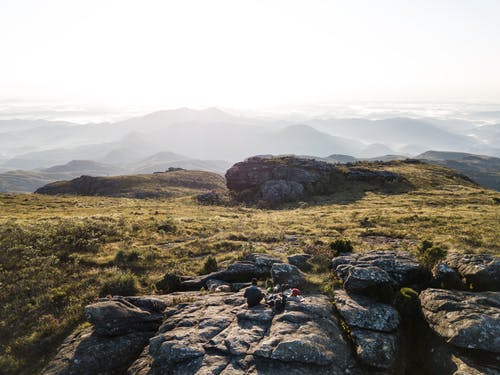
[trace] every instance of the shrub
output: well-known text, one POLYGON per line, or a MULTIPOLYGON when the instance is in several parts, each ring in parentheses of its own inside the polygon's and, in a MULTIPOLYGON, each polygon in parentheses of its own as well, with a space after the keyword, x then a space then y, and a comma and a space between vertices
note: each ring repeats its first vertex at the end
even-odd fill
POLYGON ((320 273, 327 272, 330 268, 332 258, 336 256, 336 251, 329 246, 315 243, 313 244, 309 244, 304 247, 304 253, 312 255, 310 262, 312 264, 313 272, 316 273, 320 273))
POLYGON ((434 245, 432 241, 424 240, 417 250, 417 257, 426 267, 430 269, 447 255, 447 251, 446 247, 442 246, 434 245))
POLYGON ((364 217, 360 222, 360 226, 364 228, 371 228, 376 226, 376 224, 371 220, 367 217, 364 217))
POLYGON ((137 250, 133 250, 129 251, 119 250, 116 254, 114 259, 114 263, 117 264, 121 264, 132 263, 138 261, 139 257, 139 253, 137 250))
POLYGON ((218 266, 217 261, 215 258, 216 257, 208 256, 201 270, 200 269, 200 274, 208 274, 214 272, 218 270, 218 266))
POLYGON ((166 273, 162 279, 156 283, 156 286, 158 290, 164 293, 169 293, 174 292, 179 290, 180 286, 180 278, 177 274, 173 273, 166 273))
POLYGON ((177 229, 177 228, 173 221, 172 220, 168 220, 161 223, 157 226, 157 230, 160 231, 162 231, 166 233, 175 233, 177 229))
POLYGON ((2 369, 2 373, 7 374, 12 374, 12 375, 21 373, 20 372, 20 370, 25 364, 20 361, 13 356, 8 354, 0 354, 0 369, 2 369))
POLYGON ((132 272, 128 271, 126 272, 118 271, 106 280, 105 280, 101 288, 101 295, 135 295, 138 291, 138 281, 136 276, 132 272))
POLYGON ((329 244, 331 249, 336 251, 339 253, 351 252, 353 251, 353 247, 351 241, 348 239, 338 239, 329 244))

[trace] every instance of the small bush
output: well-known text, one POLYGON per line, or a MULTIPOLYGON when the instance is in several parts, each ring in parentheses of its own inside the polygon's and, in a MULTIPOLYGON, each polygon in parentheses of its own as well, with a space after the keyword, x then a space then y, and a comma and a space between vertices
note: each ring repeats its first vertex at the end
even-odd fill
POLYGON ((304 251, 307 254, 313 255, 310 261, 312 265, 312 271, 315 273, 320 273, 327 272, 330 268, 332 258, 336 256, 337 252, 327 245, 321 245, 314 243, 316 244, 309 244, 305 246, 304 251))
POLYGON ((169 293, 174 292, 179 290, 180 286, 180 278, 177 274, 173 273, 168 273, 164 275, 164 276, 161 280, 156 283, 156 288, 160 291, 164 293, 169 293))
POLYGON ((229 233, 231 234, 227 235, 227 239, 231 241, 247 241, 249 240, 247 236, 243 234, 239 233, 229 233))
POLYGON ((133 250, 129 251, 119 250, 116 254, 114 259, 114 263, 117 264, 125 264, 130 263, 137 262, 139 258, 139 253, 137 250, 133 250))
POLYGON ((241 249, 243 245, 241 243, 234 241, 223 240, 223 241, 218 242, 213 245, 214 249, 215 249, 220 252, 225 252, 236 251, 241 249))
POLYGON ((338 239, 329 244, 331 249, 336 251, 339 253, 351 252, 353 251, 353 247, 351 241, 348 239, 338 239))
POLYGON ((432 269, 435 265, 447 255, 447 249, 443 246, 434 245, 432 241, 424 240, 417 250, 417 257, 428 269, 432 269))
POLYGON ((359 223, 361 227, 366 228, 371 228, 376 226, 376 224, 371 220, 367 217, 363 218, 359 223))
POLYGON ((138 291, 138 281, 136 276, 131 272, 126 272, 118 271, 109 278, 104 282, 101 288, 101 295, 135 295, 138 291))
POLYGON ((200 271, 200 274, 208 274, 214 272, 215 272, 218 270, 218 266, 217 261, 214 257, 210 256, 209 255, 200 271))
POLYGON ((177 229, 177 228, 173 221, 172 220, 168 220, 161 223, 157 226, 157 230, 160 231, 162 231, 166 233, 175 233, 177 229))
POLYGON ((0 369, 2 369, 2 373, 5 374, 12 374, 12 375, 21 373, 20 372, 20 370, 25 364, 18 360, 13 356, 8 354, 0 354, 0 369))

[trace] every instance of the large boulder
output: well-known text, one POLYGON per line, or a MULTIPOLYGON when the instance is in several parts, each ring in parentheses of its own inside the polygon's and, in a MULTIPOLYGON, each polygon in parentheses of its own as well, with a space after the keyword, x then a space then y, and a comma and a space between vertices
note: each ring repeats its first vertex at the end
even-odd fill
POLYGON ((451 289, 462 290, 466 289, 466 286, 462 279, 457 271, 445 263, 440 262, 434 266, 432 270, 432 279, 431 286, 433 287, 445 289, 451 289))
POLYGON ((335 291, 334 296, 335 305, 338 311, 350 328, 353 327, 383 332, 394 332, 398 329, 400 321, 398 312, 390 305, 377 302, 368 297, 352 294, 348 294, 344 291, 335 291))
POLYGON ((356 353, 360 361, 365 365, 379 369, 392 369, 396 365, 398 357, 398 335, 381 332, 365 330, 363 329, 353 328, 351 331, 351 335, 356 346, 356 353))
POLYGON ((393 295, 395 283, 386 271, 378 267, 373 266, 363 267, 354 266, 349 268, 344 283, 345 290, 355 293, 363 294, 382 299, 388 298, 393 295))
POLYGON ((312 265, 308 262, 311 260, 313 256, 309 254, 294 254, 287 257, 288 263, 293 265, 297 267, 301 270, 305 272, 309 271, 310 270, 312 265))
POLYGON ((450 345, 469 350, 478 350, 500 354, 500 292, 482 292, 476 293, 457 291, 451 291, 439 289, 427 289, 420 294, 420 298, 423 314, 430 327, 450 345))
POLYGON ((120 300, 113 300, 98 302, 85 307, 85 314, 88 321, 94 325, 96 334, 107 336, 115 336, 138 331, 141 332, 155 331, 160 324, 163 316, 159 313, 151 313, 146 309, 142 309, 123 299, 120 300))
POLYGON ((462 278, 464 278, 468 286, 471 285, 474 291, 484 291, 488 290, 495 291, 500 291, 500 258, 489 254, 466 254, 452 253, 447 255, 443 263, 458 272, 462 278))
POLYGON ((273 264, 277 263, 281 263, 280 259, 271 255, 263 253, 253 253, 246 256, 246 260, 254 263, 257 269, 258 277, 265 277, 269 276, 273 264))
MULTIPOLYGON (((357 355, 361 363, 370 368, 386 370, 396 370, 400 355, 398 331, 400 321, 398 312, 391 306, 387 304, 379 303, 370 298, 353 294, 349 295, 344 291, 335 291, 334 296, 335 306, 338 312, 348 326, 350 331, 357 355)), ((403 369, 397 368, 401 373, 403 369)))
POLYGON ((307 159, 289 156, 291 157, 251 157, 242 162, 237 163, 230 168, 226 173, 226 177, 227 187, 231 190, 238 192, 250 189, 258 189, 262 185, 269 181, 288 181, 302 184, 310 184, 321 181, 328 182, 330 173, 338 169, 332 164, 312 159, 307 159))
POLYGON ((300 288, 304 285, 305 281, 305 276, 300 269, 293 265, 284 263, 274 263, 271 269, 271 275, 275 284, 286 285, 291 288, 295 287, 300 288))
POLYGON ((147 332, 134 332, 118 336, 110 337, 106 337, 96 334, 92 328, 87 328, 67 337, 55 356, 42 372, 42 374, 49 375, 58 375, 63 374, 68 375, 91 374, 116 374, 123 373, 136 359, 139 356, 151 335, 147 332))
MULTIPOLYGON (((415 258, 412 254, 402 251, 368 251, 368 252, 357 254, 348 254, 336 257, 332 259, 332 268, 338 277, 345 282, 349 274, 352 267, 362 268, 375 267, 385 272, 393 282, 396 287, 400 287, 409 286, 417 289, 428 282, 431 278, 431 273, 420 263, 415 258)), ((386 276, 381 271, 373 272, 373 276, 379 277, 386 276)), ((363 271, 355 271, 360 273, 363 271)))
POLYGON ((282 362, 299 363, 326 366, 330 366, 338 370, 342 368, 347 371, 352 365, 349 349, 341 335, 339 327, 332 318, 330 304, 326 296, 312 296, 307 298, 307 302, 303 304, 295 301, 288 301, 286 311, 274 320, 267 337, 258 344, 254 351, 254 355, 259 357, 276 360, 282 362))

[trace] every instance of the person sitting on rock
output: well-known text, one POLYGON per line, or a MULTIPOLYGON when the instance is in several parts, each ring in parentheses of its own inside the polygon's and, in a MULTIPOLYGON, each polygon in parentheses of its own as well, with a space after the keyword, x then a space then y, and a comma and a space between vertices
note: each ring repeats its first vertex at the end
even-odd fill
POLYGON ((258 286, 257 288, 257 279, 253 277, 252 281, 252 285, 246 289, 244 293, 244 297, 247 301, 248 307, 253 307, 259 305, 261 301, 264 297, 264 294, 258 286))

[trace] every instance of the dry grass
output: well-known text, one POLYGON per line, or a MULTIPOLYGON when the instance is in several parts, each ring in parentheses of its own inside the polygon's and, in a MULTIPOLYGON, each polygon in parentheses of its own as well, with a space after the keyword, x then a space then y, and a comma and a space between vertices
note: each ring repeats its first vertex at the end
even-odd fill
MULTIPOLYGON (((283 257, 288 254, 307 251, 328 255, 329 244, 339 238, 351 240, 355 251, 398 248, 414 252, 424 238, 446 246, 452 251, 500 254, 500 193, 467 184, 451 184, 453 177, 437 187, 428 174, 409 174, 412 183, 423 188, 402 194, 368 193, 354 197, 348 195, 318 198, 316 202, 301 203, 278 210, 269 210, 240 206, 227 207, 198 205, 192 196, 159 200, 97 197, 64 197, 27 194, 0 194, 0 295, 2 302, 0 317, 0 366, 5 373, 33 373, 41 368, 68 332, 82 322, 82 306, 112 287, 134 288, 139 293, 156 293, 155 284, 168 270, 186 274, 197 274, 210 254, 215 257, 219 266, 227 264, 252 251, 267 252, 283 257)), ((318 267, 308 278, 320 288, 328 277, 328 270, 318 267)))

